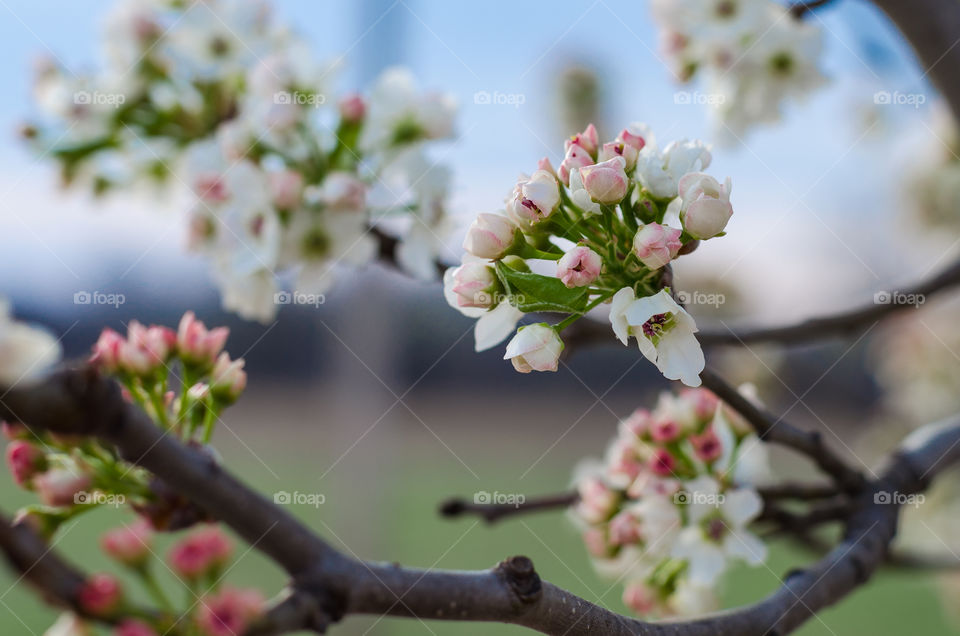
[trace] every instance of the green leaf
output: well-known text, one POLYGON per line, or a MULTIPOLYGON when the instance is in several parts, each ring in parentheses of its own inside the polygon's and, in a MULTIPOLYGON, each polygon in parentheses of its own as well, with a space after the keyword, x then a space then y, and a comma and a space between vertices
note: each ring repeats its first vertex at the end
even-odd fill
POLYGON ((567 288, 559 279, 528 272, 517 271, 498 261, 496 265, 496 271, 510 299, 510 303, 520 310, 526 312, 536 312, 540 311, 570 313, 583 313, 588 299, 588 288, 567 288))

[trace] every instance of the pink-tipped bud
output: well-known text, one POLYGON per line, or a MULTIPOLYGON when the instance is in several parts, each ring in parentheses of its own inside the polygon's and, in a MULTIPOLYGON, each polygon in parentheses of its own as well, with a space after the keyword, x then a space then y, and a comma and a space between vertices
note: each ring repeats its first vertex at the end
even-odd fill
POLYGON ((598 157, 600 161, 607 161, 615 157, 620 157, 624 159, 625 163, 625 169, 628 173, 635 167, 638 155, 638 151, 635 148, 620 141, 605 143, 602 147, 598 157))
POLYGON ((365 118, 366 112, 366 104, 363 98, 358 94, 352 94, 341 99, 338 105, 341 118, 346 122, 351 123, 359 123, 365 118))
POLYGON ((633 250, 638 258, 644 265, 652 270, 658 269, 664 266, 677 256, 682 244, 680 240, 681 230, 657 223, 649 223, 640 228, 633 239, 633 250))
POLYGON ((483 262, 469 261, 454 269, 453 277, 454 285, 452 289, 457 296, 457 303, 461 307, 492 308, 498 301, 502 287, 496 274, 490 266, 483 262))
POLYGON ((649 465, 650 470, 655 474, 662 477, 666 477, 672 475, 676 466, 676 459, 667 449, 659 448, 654 453, 650 460, 649 465))
POLYGON ((153 533, 148 523, 139 518, 136 522, 127 526, 122 526, 105 532, 101 539, 101 547, 106 554, 115 560, 129 567, 137 567, 143 564, 149 557, 153 533))
POLYGON ((678 194, 682 199, 680 216, 684 228, 688 234, 698 239, 710 239, 723 231, 733 213, 730 197, 732 186, 729 177, 722 185, 712 177, 702 173, 688 173, 678 181, 678 194))
POLYGON ((77 600, 82 608, 94 615, 105 615, 110 613, 118 607, 122 598, 122 590, 116 579, 110 575, 101 573, 90 576, 83 584, 78 592, 77 600))
POLYGON ((463 244, 464 249, 472 254, 481 258, 497 259, 505 255, 514 242, 517 225, 503 214, 480 213, 469 228, 463 244))
POLYGON ((585 246, 576 246, 567 252, 557 261, 557 277, 569 288, 586 286, 591 284, 600 276, 603 264, 602 258, 593 250, 585 246))
POLYGON ((106 327, 101 333, 93 348, 93 353, 90 359, 91 363, 96 365, 107 372, 114 372, 118 370, 120 364, 121 350, 127 342, 118 332, 106 327))
POLYGON ((54 507, 70 506, 76 503, 74 496, 90 487, 91 481, 91 476, 77 469, 53 468, 35 476, 32 482, 42 502, 54 507))
POLYGON ((34 477, 46 468, 46 461, 45 454, 38 448, 25 440, 14 440, 8 444, 6 451, 6 458, 7 464, 16 484, 22 487, 29 487, 34 477))
POLYGON ((211 376, 210 389, 212 395, 219 400, 230 403, 235 402, 246 387, 247 377, 243 368, 245 363, 244 359, 231 360, 228 352, 222 352, 215 363, 211 376))
POLYGON ((691 436, 690 439, 697 457, 704 462, 711 462, 719 458, 723 452, 723 446, 721 441, 712 428, 708 428, 700 435, 691 436))
POLYGON ((624 426, 639 438, 643 436, 648 432, 651 420, 651 414, 647 409, 637 408, 623 423, 624 426))
POLYGON ((545 170, 538 170, 528 179, 522 178, 516 185, 506 205, 506 211, 511 220, 523 227, 529 227, 549 216, 555 211, 560 202, 559 186, 557 180, 552 173, 545 170))
POLYGON ((30 430, 20 422, 15 422, 3 421, 0 425, 0 430, 2 430, 3 436, 10 440, 30 438, 30 430))
POLYGON ((563 184, 569 186, 570 184, 570 175, 573 170, 592 165, 594 163, 594 159, 588 151, 578 144, 568 144, 565 156, 558 169, 557 173, 558 177, 563 184))
POLYGON ((582 167, 580 173, 584 187, 592 200, 598 203, 609 204, 619 203, 626 195, 628 187, 628 178, 624 170, 626 163, 623 157, 615 157, 606 161, 593 165, 582 167))
POLYGON ((617 141, 621 142, 633 148, 637 151, 639 151, 647 144, 642 136, 631 133, 628 129, 623 129, 617 139, 617 141))
POLYGON ((568 148, 572 145, 578 145, 587 151, 591 155, 596 155, 598 148, 599 141, 598 137, 598 133, 594 125, 590 123, 583 132, 574 135, 564 144, 568 148))
POLYGON ((628 583, 624 589, 622 600, 626 606, 639 615, 646 615, 652 613, 656 608, 658 604, 656 591, 644 582, 638 581, 628 583))
POLYGON ((596 524, 607 520, 613 512, 617 504, 617 494, 608 487, 603 481, 596 477, 587 477, 579 482, 577 486, 580 499, 576 509, 578 513, 587 523, 596 524))
POLYGON ((542 170, 547 172, 556 177, 557 173, 548 157, 542 157, 538 162, 537 166, 538 170, 542 170))
POLYGON ((196 531, 184 538, 174 545, 169 554, 169 561, 174 571, 184 578, 195 580, 203 576, 220 569, 228 561, 233 548, 226 536, 215 526, 210 526, 196 531))
POLYGON ((127 345, 138 350, 136 354, 125 354, 123 350, 128 347, 121 347, 121 359, 126 355, 136 355, 138 359, 141 355, 145 356, 151 366, 162 366, 169 358, 176 348, 176 333, 167 327, 154 325, 145 327, 136 321, 132 321, 128 328, 128 334, 127 345))
POLYGON ((225 327, 219 327, 208 331, 203 322, 197 320, 193 312, 187 311, 180 321, 177 333, 177 348, 181 358, 186 362, 205 367, 211 367, 223 348, 229 334, 229 329, 225 327))
POLYGON ((707 389, 699 388, 687 388, 681 392, 681 396, 686 400, 693 403, 695 415, 700 419, 708 419, 714 417, 719 400, 716 395, 707 389))
POLYGON ((681 434, 681 428, 677 422, 670 418, 658 418, 651 423, 650 430, 650 435, 654 441, 662 443, 669 443, 679 438, 681 434))
POLYGON ((589 554, 598 558, 607 558, 610 554, 610 547, 606 540, 605 532, 600 528, 590 528, 583 533, 582 537, 589 554))
POLYGON ((626 545, 638 542, 640 538, 640 525, 638 519, 631 513, 623 511, 612 518, 609 524, 609 534, 610 542, 617 545, 626 545))
POLYGON ((197 621, 201 633, 207 636, 233 636, 244 633, 249 625, 263 613, 265 600, 257 590, 247 590, 225 587, 213 595, 206 596, 200 604, 197 621))

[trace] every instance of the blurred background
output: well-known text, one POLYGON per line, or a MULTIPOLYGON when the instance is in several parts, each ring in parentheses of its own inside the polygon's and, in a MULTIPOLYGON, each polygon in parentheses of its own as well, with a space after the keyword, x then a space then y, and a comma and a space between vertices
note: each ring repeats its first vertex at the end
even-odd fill
MULTIPOLYGON (((52 55, 70 69, 95 67, 105 1, 0 0, 0 84, 6 87, 0 113, 0 288, 21 318, 46 324, 62 337, 68 357, 84 357, 104 325, 120 329, 131 320, 172 325, 191 308, 209 325, 230 325, 229 351, 246 359, 250 387, 216 433, 215 444, 233 470, 263 492, 323 493, 324 505, 294 510, 317 531, 348 553, 423 567, 484 568, 511 554, 528 554, 546 579, 621 612, 621 588, 595 576, 578 534, 559 512, 523 517, 488 527, 471 519, 445 522, 436 513, 442 499, 484 491, 533 495, 566 489, 578 460, 601 454, 619 419, 652 399, 667 384, 634 350, 613 346, 575 355, 554 375, 518 375, 497 351, 473 353, 472 322, 446 306, 438 284, 417 283, 376 265, 344 276, 321 307, 286 306, 273 324, 248 323, 222 311, 204 259, 183 250, 185 212, 175 202, 117 195, 104 202, 57 190, 55 168, 17 142, 16 128, 31 115, 31 67, 38 55, 52 55), (123 293, 121 306, 74 305, 75 292, 123 293)), ((833 82, 803 104, 792 104, 781 126, 756 130, 735 147, 716 147, 711 174, 733 177, 735 214, 724 238, 698 250, 676 272, 679 289, 719 289, 727 303, 693 308, 700 327, 790 320, 866 302, 876 293, 919 279, 951 261, 957 244, 952 233, 924 231, 910 213, 906 182, 919 164, 949 150, 934 91, 899 36, 873 7, 857 0, 842 0, 808 18, 821 24, 825 38, 823 66, 833 82), (924 105, 875 104, 877 91, 924 94, 924 105)), ((476 213, 498 209, 520 172, 531 172, 544 154, 558 165, 565 137, 593 120, 607 137, 634 120, 651 124, 661 144, 680 137, 711 139, 705 107, 677 99, 678 87, 658 57, 657 35, 645 1, 453 3, 423 0, 359 0, 352 2, 274 0, 280 20, 295 25, 322 58, 344 57, 339 89, 361 89, 387 65, 410 65, 424 88, 452 92, 461 104, 458 134, 440 153, 456 174, 452 212, 468 222, 476 213), (522 104, 484 103, 482 92, 522 96, 522 104)), ((877 327, 859 339, 778 350, 766 347, 708 351, 708 363, 723 367, 734 381, 756 383, 769 407, 801 425, 824 428, 828 440, 868 467, 916 422, 887 400, 875 369, 900 366, 879 343, 885 328, 877 327)), ((799 634, 960 634, 948 608, 956 606, 957 592, 930 574, 883 572, 872 585, 809 621, 799 634)), ((785 572, 814 557, 786 544, 776 544, 767 567, 732 572, 724 594, 729 605, 750 602, 778 587, 785 572)), ((55 616, 4 570, 0 575, 0 622, 3 634, 42 634, 55 616)), ((521 634, 520 628, 352 617, 334 629, 338 634, 521 634)), ((255 552, 243 549, 229 580, 273 593, 283 585, 284 575, 255 552)), ((948 318, 921 320, 924 343, 948 366, 958 362, 956 322, 948 318)), ((64 531, 58 547, 87 555, 100 531, 120 517, 105 510, 64 531)), ((956 523, 921 519, 906 526, 917 542, 949 554, 956 523)), ((7 510, 32 500, 6 478, 0 484, 7 510)), ((947 311, 931 300, 917 314, 947 311)), ((902 320, 891 331, 918 330, 902 320)), ((97 565, 108 569, 106 557, 89 555, 97 565)))

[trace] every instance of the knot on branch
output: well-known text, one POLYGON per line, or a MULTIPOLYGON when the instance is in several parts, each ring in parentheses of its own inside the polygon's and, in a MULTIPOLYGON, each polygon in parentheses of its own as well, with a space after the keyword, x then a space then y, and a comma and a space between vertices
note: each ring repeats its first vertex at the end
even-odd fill
POLYGON ((500 562, 495 570, 503 579, 521 602, 526 603, 533 603, 540 598, 542 591, 541 579, 535 570, 532 560, 525 556, 514 556, 500 562))
POLYGON ((467 509, 467 505, 466 501, 460 498, 450 498, 440 504, 439 510, 439 514, 444 517, 452 518, 457 517, 465 513, 467 509))

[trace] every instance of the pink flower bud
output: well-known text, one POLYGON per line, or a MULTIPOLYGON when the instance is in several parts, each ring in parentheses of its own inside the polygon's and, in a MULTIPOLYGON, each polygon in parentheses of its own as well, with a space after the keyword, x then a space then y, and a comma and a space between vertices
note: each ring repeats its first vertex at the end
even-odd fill
POLYGON ((566 154, 557 172, 559 178, 565 185, 570 186, 570 174, 575 169, 582 168, 593 164, 594 160, 590 153, 581 146, 577 144, 569 144, 566 150, 566 154))
POLYGON ((653 270, 663 267, 676 257, 682 245, 680 241, 681 230, 656 223, 649 223, 640 228, 634 238, 633 245, 634 253, 645 266, 653 270))
POLYGON ((711 462, 719 458, 723 452, 723 448, 722 443, 712 428, 708 428, 700 435, 691 436, 690 440, 694 448, 695 453, 699 459, 705 462, 711 462))
POLYGON ((280 210, 292 210, 298 207, 301 201, 304 179, 300 172, 292 170, 281 171, 268 173, 269 186, 273 205, 280 210))
POLYGON ((498 293, 501 289, 500 283, 493 269, 485 263, 472 261, 463 264, 455 269, 453 275, 454 285, 452 289, 457 296, 457 302, 460 307, 467 307, 490 308, 496 304, 498 293))
POLYGON ((204 597, 199 607, 197 622, 201 632, 206 636, 233 636, 244 633, 249 625, 262 614, 264 607, 264 599, 257 590, 245 590, 225 587, 217 593, 204 597))
POLYGON ((122 591, 116 579, 110 575, 101 573, 90 576, 83 584, 78 592, 77 599, 81 607, 92 614, 99 615, 108 614, 118 607, 122 598, 122 591))
POLYGON ((697 239, 708 239, 722 232, 733 213, 730 197, 732 186, 730 178, 722 185, 712 177, 702 173, 687 173, 678 182, 678 194, 682 198, 681 211, 681 220, 687 233, 697 239))
POLYGON ((529 227, 552 214, 560 202, 559 184, 552 173, 545 170, 538 170, 528 179, 521 179, 516 185, 510 197, 507 202, 506 211, 511 220, 523 227, 529 227))
POLYGON ((192 189, 195 195, 201 200, 208 204, 218 204, 226 201, 229 197, 229 192, 224 178, 221 174, 214 172, 205 172, 194 176, 192 189))
POLYGON ((676 458, 667 450, 663 448, 659 448, 654 453, 650 460, 649 466, 651 471, 658 476, 664 477, 672 475, 676 466, 676 458))
POLYGON ((560 354, 564 348, 564 344, 555 330, 545 323, 538 323, 519 328, 513 339, 508 343, 504 357, 511 360, 515 369, 522 373, 528 373, 532 371, 556 371, 558 367, 560 354))
POLYGON ((40 498, 45 504, 56 507, 73 505, 75 501, 75 495, 89 487, 92 481, 89 475, 77 469, 54 468, 34 476, 33 484, 40 498))
POLYGON ((352 94, 341 99, 338 105, 341 118, 346 122, 351 123, 358 123, 362 121, 366 114, 366 105, 362 97, 357 94, 352 94))
POLYGON ((587 523, 596 524, 606 521, 614 511, 618 500, 617 494, 610 489, 601 479, 591 476, 581 480, 577 486, 580 499, 577 508, 577 512, 587 523))
POLYGON ((8 466, 16 484, 22 487, 28 487, 33 477, 45 469, 46 465, 45 454, 38 448, 24 440, 16 440, 9 443, 6 450, 6 458, 8 466))
POLYGON ((615 157, 601 163, 580 168, 580 174, 583 181, 583 185, 592 200, 598 203, 611 204, 619 203, 627 193, 628 185, 628 179, 624 169, 626 163, 623 157, 615 157))
POLYGON ((236 400, 246 387, 247 377, 243 369, 245 362, 242 358, 232 361, 227 352, 222 352, 215 363, 211 376, 210 388, 211 394, 218 399, 228 402, 232 402, 236 400))
POLYGON ((622 599, 625 605, 635 612, 640 615, 646 615, 651 613, 657 608, 658 602, 656 591, 644 582, 638 581, 634 581, 625 586, 622 599))
POLYGON ((594 125, 591 122, 582 133, 573 135, 570 139, 565 142, 565 147, 569 148, 572 145, 578 145, 587 151, 591 155, 596 155, 599 142, 598 137, 598 133, 594 125))
POLYGON ((681 433, 681 427, 676 421, 670 418, 665 418, 661 417, 653 421, 650 427, 650 433, 653 440, 662 443, 667 443, 678 439, 681 433))
POLYGON ((624 511, 613 517, 609 524, 609 528, 610 542, 616 545, 626 545, 638 542, 640 538, 640 525, 637 519, 631 513, 624 511))
POLYGON ((203 322, 197 320, 193 312, 188 311, 182 318, 179 324, 177 335, 177 347, 181 358, 186 362, 203 366, 212 366, 217 357, 223 348, 229 333, 229 329, 225 327, 219 327, 208 331, 203 322))
POLYGON ((505 216, 500 214, 480 213, 469 228, 463 244, 464 249, 472 254, 481 258, 497 259, 505 255, 514 242, 517 225, 505 216))
POLYGON ((175 544, 168 555, 169 561, 174 571, 185 578, 194 580, 219 569, 228 561, 233 548, 226 536, 214 525, 195 531, 175 544))
POLYGON ((646 144, 645 139, 639 135, 631 133, 628 129, 623 129, 617 139, 617 141, 621 142, 633 148, 637 151, 640 151, 646 144))
POLYGON ((143 564, 149 556, 153 533, 148 523, 142 519, 138 520, 128 526, 122 526, 105 532, 101 539, 101 547, 106 554, 118 562, 131 567, 135 567, 143 564))
POLYGON ((615 157, 620 157, 624 159, 625 163, 625 170, 629 172, 635 167, 637 159, 638 153, 636 148, 619 141, 605 143, 602 147, 599 156, 599 161, 606 161, 615 157))
POLYGON ((148 625, 138 620, 132 619, 128 619, 118 625, 113 632, 113 636, 159 636, 158 632, 148 625))
POLYGON ((623 422, 624 426, 639 438, 643 436, 648 432, 651 419, 651 413, 646 409, 638 408, 623 422))
POLYGON ((538 162, 537 166, 538 170, 542 170, 547 172, 556 177, 556 171, 553 166, 548 157, 542 157, 538 162))
POLYGON ((117 332, 109 328, 105 328, 99 337, 93 348, 93 353, 90 359, 91 363, 96 365, 107 372, 114 372, 118 370, 120 362, 120 352, 125 344, 125 339, 117 332))
POLYGON ((176 347, 176 333, 166 327, 153 325, 149 327, 145 327, 137 321, 132 321, 128 328, 127 347, 121 347, 121 361, 128 357, 133 357, 138 364, 144 356, 149 362, 151 367, 161 366, 165 364, 176 347), (127 352, 128 347, 133 347, 136 352, 127 352))
POLYGON ((707 389, 699 388, 685 388, 681 393, 682 398, 693 403, 696 417, 700 419, 708 419, 714 416, 719 400, 716 395, 707 389))
POLYGON ((610 552, 610 548, 606 540, 605 533, 601 528, 590 528, 584 532, 582 536, 587 549, 590 555, 599 558, 605 558, 609 556, 610 552))
POLYGON ((585 246, 576 246, 567 252, 557 262, 557 277, 569 288, 586 286, 591 284, 600 276, 603 263, 599 254, 585 246))

